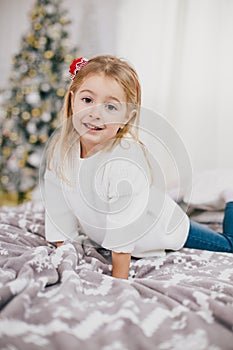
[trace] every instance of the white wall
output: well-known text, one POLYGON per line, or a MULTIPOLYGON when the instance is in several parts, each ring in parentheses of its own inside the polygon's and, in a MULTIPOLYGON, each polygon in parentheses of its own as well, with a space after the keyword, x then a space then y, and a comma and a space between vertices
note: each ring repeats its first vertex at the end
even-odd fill
POLYGON ((8 78, 12 61, 13 55, 17 53, 19 49, 19 41, 22 34, 28 27, 28 11, 31 6, 31 0, 12 1, 2 0, 0 2, 0 23, 1 28, 0 35, 0 77, 1 75, 0 84, 0 89, 4 88, 7 83, 8 78))

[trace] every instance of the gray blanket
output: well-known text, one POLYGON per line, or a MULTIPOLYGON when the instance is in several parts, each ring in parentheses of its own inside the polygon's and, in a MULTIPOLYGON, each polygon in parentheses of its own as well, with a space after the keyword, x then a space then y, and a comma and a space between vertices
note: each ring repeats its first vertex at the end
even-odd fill
POLYGON ((1 316, 0 321, 0 348, 5 350, 28 349, 68 349, 135 350, 139 349, 180 350, 212 350, 233 349, 233 259, 232 254, 184 249, 178 252, 167 252, 166 257, 132 259, 129 281, 111 278, 111 255, 109 251, 95 245, 84 235, 80 235, 80 241, 75 243, 67 241, 57 249, 44 240, 44 209, 38 204, 30 202, 15 208, 0 207, 0 274, 1 278, 0 293, 1 316))

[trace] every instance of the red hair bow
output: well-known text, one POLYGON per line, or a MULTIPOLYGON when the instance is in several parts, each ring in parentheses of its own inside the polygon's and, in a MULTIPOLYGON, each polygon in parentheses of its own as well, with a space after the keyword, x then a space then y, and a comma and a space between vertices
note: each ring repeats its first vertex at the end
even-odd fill
POLYGON ((88 63, 88 60, 84 58, 80 57, 81 58, 74 59, 70 66, 70 68, 69 72, 71 73, 71 77, 70 77, 72 81, 74 79, 78 71, 84 66, 88 63))

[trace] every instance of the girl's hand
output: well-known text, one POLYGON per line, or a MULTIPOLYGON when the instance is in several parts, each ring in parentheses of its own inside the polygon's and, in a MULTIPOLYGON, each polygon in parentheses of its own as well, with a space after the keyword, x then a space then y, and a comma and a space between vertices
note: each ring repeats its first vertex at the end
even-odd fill
POLYGON ((128 279, 129 270, 131 258, 131 254, 129 253, 119 253, 112 251, 112 277, 124 279, 128 279))

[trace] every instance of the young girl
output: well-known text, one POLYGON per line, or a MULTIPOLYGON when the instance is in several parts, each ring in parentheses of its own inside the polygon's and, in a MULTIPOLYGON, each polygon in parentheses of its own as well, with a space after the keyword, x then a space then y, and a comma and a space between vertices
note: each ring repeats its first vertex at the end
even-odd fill
POLYGON ((72 82, 66 95, 63 114, 64 119, 61 127, 52 139, 48 151, 47 168, 45 174, 45 232, 47 240, 60 245, 66 239, 76 240, 78 236, 78 226, 96 243, 112 251, 112 276, 127 279, 130 265, 131 256, 139 258, 164 254, 165 250, 178 250, 185 247, 227 252, 233 252, 233 195, 228 191, 223 194, 227 203, 223 225, 223 235, 190 220, 184 211, 165 192, 158 188, 146 148, 138 138, 139 112, 141 100, 141 90, 136 71, 125 61, 109 55, 95 57, 89 60, 81 58, 74 60, 70 67, 72 82))

